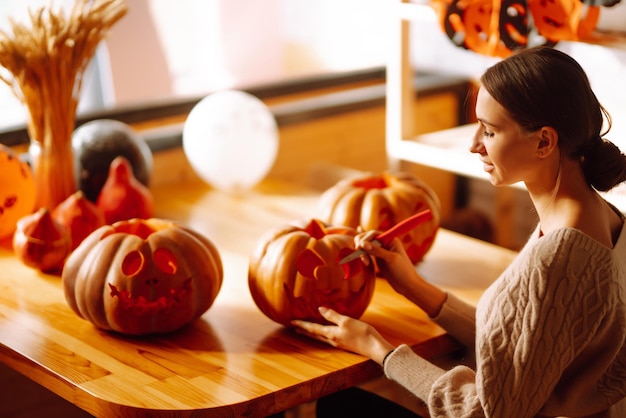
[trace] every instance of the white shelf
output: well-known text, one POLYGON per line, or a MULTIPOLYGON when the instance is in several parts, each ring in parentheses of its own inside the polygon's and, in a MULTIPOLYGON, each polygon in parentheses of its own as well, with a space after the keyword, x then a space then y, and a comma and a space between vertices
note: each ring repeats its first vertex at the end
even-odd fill
MULTIPOLYGON (((390 166, 395 167, 399 161, 406 161, 447 171, 472 178, 489 180, 477 156, 469 152, 470 144, 477 128, 475 124, 466 125, 433 133, 415 136, 412 118, 413 113, 412 109, 414 93, 413 88, 413 75, 409 55, 409 22, 420 19, 420 8, 431 7, 426 3, 412 3, 405 0, 397 0, 391 9, 390 31, 397 41, 390 44, 390 55, 387 65, 386 138, 386 148, 390 166)), ((626 49, 626 36, 598 33, 590 42, 611 48, 626 49)), ((622 184, 609 193, 603 193, 604 197, 626 214, 626 185, 622 184)), ((524 184, 518 183, 512 187, 524 188, 524 184)))
POLYGON ((459 175, 488 180, 488 175, 482 170, 482 165, 475 154, 470 153, 469 148, 477 128, 477 124, 470 124, 418 136, 413 138, 400 141, 391 141, 387 150, 389 154, 395 158, 451 172, 459 175))
MULTIPOLYGON (((439 169, 467 177, 489 181, 489 176, 484 170, 477 156, 469 151, 470 144, 477 128, 477 124, 470 124, 431 133, 420 135, 412 139, 393 142, 388 150, 397 156, 402 156, 402 160, 409 161, 422 165, 439 169)), ((622 184, 608 193, 601 193, 605 199, 613 204, 626 214, 626 184, 622 184)), ((524 183, 516 183, 510 187, 525 189, 524 183)))

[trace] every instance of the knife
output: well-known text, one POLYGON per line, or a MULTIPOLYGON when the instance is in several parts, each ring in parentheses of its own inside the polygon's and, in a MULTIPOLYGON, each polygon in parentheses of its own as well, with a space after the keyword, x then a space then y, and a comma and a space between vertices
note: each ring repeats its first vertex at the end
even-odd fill
MULTIPOLYGON (((372 245, 383 246, 388 245, 396 237, 405 234, 419 225, 432 219, 432 212, 429 210, 424 210, 405 219, 379 235, 375 240, 371 241, 372 245)), ((339 265, 341 265, 351 261, 361 256, 365 251, 361 249, 358 249, 343 258, 339 261, 339 265)))

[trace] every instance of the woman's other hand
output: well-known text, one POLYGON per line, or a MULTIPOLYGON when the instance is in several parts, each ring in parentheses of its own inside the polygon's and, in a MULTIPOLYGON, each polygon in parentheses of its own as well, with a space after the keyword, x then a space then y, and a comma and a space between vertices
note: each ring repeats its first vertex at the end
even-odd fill
POLYGON ((324 307, 320 307, 319 312, 332 325, 326 325, 300 320, 291 321, 298 333, 305 335, 326 343, 332 346, 368 357, 380 364, 387 353, 395 347, 382 337, 376 329, 370 325, 364 322, 339 313, 332 309, 324 307))

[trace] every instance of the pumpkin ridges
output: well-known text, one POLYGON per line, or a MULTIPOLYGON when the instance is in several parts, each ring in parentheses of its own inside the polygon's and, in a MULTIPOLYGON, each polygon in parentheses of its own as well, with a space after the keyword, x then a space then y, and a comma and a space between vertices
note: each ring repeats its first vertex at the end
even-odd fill
POLYGON ((354 214, 354 216, 350 216, 350 211, 345 210, 350 206, 361 205, 365 195, 364 190, 359 188, 347 187, 346 183, 346 188, 332 188, 323 193, 320 198, 321 218, 330 224, 335 225, 339 224, 354 228, 359 227, 360 221, 358 214, 354 214), (347 213, 347 216, 339 222, 334 218, 334 213, 347 213))
POLYGON ((347 315, 360 316, 367 307, 372 296, 375 276, 372 264, 366 269, 356 269, 352 272, 361 277, 344 279, 344 268, 338 265, 340 254, 345 255, 345 249, 349 252, 354 248, 354 236, 356 232, 353 228, 324 226, 325 235, 317 238, 306 233, 305 227, 296 227, 290 225, 263 235, 263 239, 257 245, 249 264, 248 283, 253 299, 261 311, 272 320, 288 326, 294 318, 325 322, 317 310, 319 305, 330 306, 347 315), (307 260, 301 261, 313 264, 301 271, 297 269, 298 259, 304 250, 307 260), (355 287, 350 280, 357 280, 356 288, 364 291, 356 295, 349 291, 355 287), (332 281, 332 285, 325 288, 324 281, 332 281))
POLYGON ((422 191, 434 205, 433 209, 436 209, 437 213, 432 215, 437 215, 441 208, 440 200, 437 194, 423 181, 419 178, 409 173, 402 172, 396 174, 396 181, 400 184, 409 185, 413 187, 422 191))
POLYGON ((411 248, 410 255, 411 260, 416 263, 422 259, 424 255, 430 248, 440 224, 440 202, 435 192, 425 183, 412 173, 406 172, 383 172, 377 175, 371 174, 365 175, 361 178, 352 178, 341 180, 324 192, 320 198, 321 212, 327 215, 323 220, 337 224, 344 224, 355 228, 360 226, 364 230, 375 230, 384 231, 415 213, 425 209, 430 209, 433 215, 431 220, 421 225, 414 230, 400 237, 405 249, 411 248), (349 196, 360 196, 360 200, 347 198, 349 196))
POLYGON ((120 273, 113 266, 121 266, 121 262, 129 252, 135 250, 140 251, 144 246, 144 241, 138 236, 115 233, 107 236, 93 248, 90 254, 94 260, 90 265, 89 271, 82 282, 87 287, 80 293, 85 309, 89 314, 90 319, 95 325, 105 329, 120 331, 119 323, 110 312, 110 299, 111 289, 109 284, 124 289, 116 279, 120 273), (111 260, 108 264, 109 269, 105 275, 100 274, 102 260, 111 260), (97 305, 93 306, 95 300, 97 305), (94 277, 100 280, 95 281, 94 277))
POLYGON ((280 237, 286 234, 289 230, 293 230, 297 228, 296 226, 291 226, 291 229, 287 229, 277 228, 271 229, 265 232, 259 237, 257 246, 253 250, 249 259, 249 269, 252 269, 256 271, 260 268, 259 265, 264 258, 269 246, 276 240, 280 237))
POLYGON ((108 283, 108 275, 103 275, 99 274, 101 257, 112 261, 111 265, 115 264, 118 251, 124 244, 125 236, 121 234, 112 234, 108 235, 106 228, 100 236, 102 239, 94 243, 91 249, 83 260, 75 278, 76 282, 74 290, 77 307, 82 317, 99 327, 105 329, 113 329, 107 316, 104 300, 104 295, 110 291, 106 283, 108 283))
POLYGON ((294 261, 299 253, 304 249, 310 240, 308 234, 295 227, 289 227, 282 233, 276 234, 274 239, 267 243, 266 251, 258 264, 258 269, 254 270, 255 274, 249 276, 249 287, 265 289, 257 295, 259 308, 265 315, 271 318, 280 317, 284 307, 274 305, 271 301, 281 300, 285 285, 293 290, 297 272, 296 265, 294 261), (270 280, 269 284, 265 279, 278 276, 290 279, 288 284, 281 280, 270 280), (275 264, 273 260, 279 260, 275 264))
POLYGON ((384 231, 394 225, 396 221, 394 213, 389 210, 389 204, 385 196, 385 189, 374 189, 376 190, 371 190, 366 194, 359 212, 360 221, 360 225, 365 231, 372 230, 379 230, 384 231))
POLYGON ((62 283, 66 300, 72 310, 82 317, 82 314, 78 308, 76 301, 75 292, 76 279, 79 271, 86 260, 87 254, 91 251, 91 247, 100 240, 100 237, 111 229, 112 229, 110 225, 103 225, 83 240, 84 245, 77 247, 70 255, 66 261, 62 273, 62 283))
MULTIPOLYGON (((203 235, 189 228, 183 226, 179 226, 179 228, 195 238, 204 246, 214 262, 213 267, 217 268, 216 274, 223 279, 224 270, 223 269, 223 264, 217 246, 203 235)), ((221 287, 222 280, 220 280, 220 285, 221 287)))
MULTIPOLYGON (((319 205, 321 218, 327 220, 331 218, 333 213, 336 211, 336 205, 343 199, 345 194, 348 190, 344 188, 336 187, 335 188, 327 189, 320 197, 319 205)), ((341 183, 342 181, 338 182, 341 183)))
POLYGON ((79 315, 100 328, 135 335, 170 332, 201 316, 212 304, 220 289, 223 278, 223 268, 217 248, 206 238, 172 222, 154 219, 144 220, 135 219, 101 227, 86 238, 73 254, 63 273, 63 284, 68 304, 79 315), (130 264, 122 263, 132 256, 130 264), (131 267, 123 270, 124 265, 131 267), (133 230, 141 235, 134 235, 133 230), (164 257, 161 262, 157 257, 164 257))
POLYGON ((184 260, 185 258, 198 259, 210 259, 210 263, 211 270, 204 270, 200 272, 201 276, 190 271, 187 265, 183 265, 189 276, 195 279, 194 284, 196 288, 192 288, 192 295, 196 304, 196 308, 194 314, 189 320, 196 319, 209 309, 214 302, 214 298, 205 298, 207 294, 217 296, 222 284, 222 262, 217 252, 212 253, 213 244, 211 243, 209 248, 204 245, 208 240, 204 240, 198 239, 199 234, 190 233, 188 229, 180 228, 175 229, 172 228, 165 230, 163 234, 153 235, 148 238, 149 245, 152 249, 152 254, 156 248, 169 248, 175 255, 178 260, 184 260), (182 237, 183 235, 185 240, 191 241, 194 245, 186 245, 184 249, 175 244, 181 241, 182 237), (214 277, 219 277, 219 280, 210 280, 214 277))

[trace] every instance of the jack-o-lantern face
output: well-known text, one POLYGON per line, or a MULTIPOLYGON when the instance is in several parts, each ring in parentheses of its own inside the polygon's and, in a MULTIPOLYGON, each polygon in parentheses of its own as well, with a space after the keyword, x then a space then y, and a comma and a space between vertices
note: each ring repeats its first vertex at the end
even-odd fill
POLYGON ((20 160, 16 153, 6 146, 0 145, 0 239, 8 237, 15 231, 17 225, 17 221, 21 218, 32 213, 35 206, 35 184, 30 167, 24 162, 20 160))
POLYGON ((66 263, 62 276, 67 301, 74 311, 100 328, 113 330, 126 334, 139 335, 174 331, 203 314, 212 304, 220 289, 223 277, 221 259, 217 250, 209 240, 195 232, 170 222, 154 219, 144 220, 134 219, 101 227, 88 236, 72 254, 66 263))
POLYGON ((323 306, 332 308, 343 314, 354 317, 360 317, 371 301, 375 283, 375 274, 373 265, 366 266, 358 259, 339 266, 339 261, 354 250, 354 238, 356 231, 352 228, 328 226, 313 218, 305 225, 288 225, 269 232, 260 240, 250 260, 249 269, 249 288, 254 301, 262 312, 272 320, 288 326, 293 319, 304 319, 317 322, 325 322, 318 311, 318 307, 323 306))
POLYGON ((189 272, 180 272, 176 256, 168 248, 157 248, 151 254, 149 246, 144 244, 142 249, 132 250, 125 256, 120 265, 120 273, 116 282, 124 287, 108 282, 110 290, 108 295, 111 305, 117 305, 115 311, 124 316, 141 319, 146 316, 162 321, 172 316, 192 316, 193 312, 191 300, 192 294, 192 279, 189 272))

